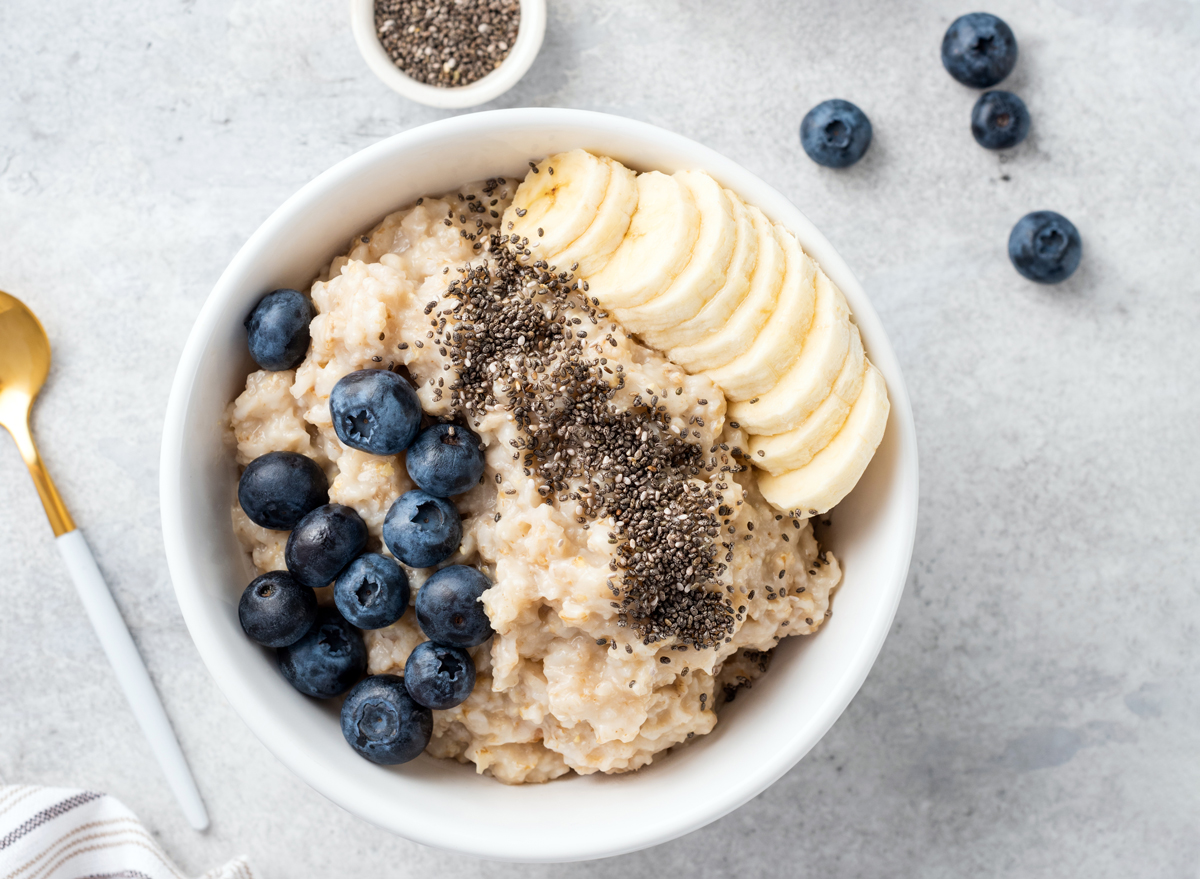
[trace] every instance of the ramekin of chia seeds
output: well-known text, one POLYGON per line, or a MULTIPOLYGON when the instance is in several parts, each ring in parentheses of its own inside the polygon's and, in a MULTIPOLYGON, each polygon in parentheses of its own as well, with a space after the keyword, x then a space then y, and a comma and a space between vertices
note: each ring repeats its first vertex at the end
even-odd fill
POLYGON ((351 23, 355 41, 370 69, 390 88, 409 99, 428 106, 449 109, 469 108, 495 99, 517 83, 533 63, 542 45, 546 22, 546 0, 351 0, 351 23))

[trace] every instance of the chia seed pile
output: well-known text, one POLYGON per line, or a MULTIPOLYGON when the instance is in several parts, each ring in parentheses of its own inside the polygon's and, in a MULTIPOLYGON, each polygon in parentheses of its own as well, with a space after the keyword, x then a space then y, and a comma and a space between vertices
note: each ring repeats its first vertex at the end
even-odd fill
POLYGON ((441 87, 465 86, 482 78, 500 66, 516 41, 521 11, 517 0, 375 0, 375 28, 380 42, 398 68, 407 75, 421 83, 441 87))
MULTIPOLYGON (((430 340, 454 366, 457 377, 430 379, 436 400, 447 396, 456 412, 478 426, 484 412, 502 406, 519 427, 519 438, 511 441, 514 460, 523 460, 524 474, 539 479, 539 494, 571 512, 583 527, 609 516, 614 524, 607 537, 614 548, 609 584, 620 625, 634 629, 647 645, 674 636, 681 646, 703 649, 730 638, 738 616, 730 597, 734 586, 719 587, 733 554, 733 508, 724 502, 730 474, 746 469, 735 460, 740 454, 721 442, 706 451, 674 430, 662 400, 684 388, 647 388, 636 391, 630 408, 618 408, 613 399, 627 384, 625 368, 584 345, 590 336, 615 346, 618 328, 587 294, 586 284, 534 257, 527 239, 497 231, 487 233, 481 221, 475 234, 461 232, 489 255, 483 263, 459 268, 460 277, 449 282, 446 300, 429 302, 430 340)), ((483 200, 471 194, 463 198, 475 213, 483 211, 483 200)))

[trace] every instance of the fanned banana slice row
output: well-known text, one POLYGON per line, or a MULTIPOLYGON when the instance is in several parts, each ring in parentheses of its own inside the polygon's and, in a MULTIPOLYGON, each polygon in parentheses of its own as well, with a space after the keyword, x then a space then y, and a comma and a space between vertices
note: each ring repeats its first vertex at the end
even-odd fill
POLYGON ((885 381, 877 369, 868 363, 862 391, 837 435, 803 467, 780 474, 761 473, 757 484, 763 496, 778 509, 792 511, 805 518, 824 513, 841 501, 858 482, 882 440, 890 408, 885 381))
POLYGON ((670 359, 690 372, 703 372, 723 365, 748 348, 773 313, 782 283, 786 257, 775 236, 772 224, 756 207, 749 206, 754 226, 759 236, 759 248, 758 257, 748 293, 723 327, 696 344, 684 347, 673 347, 667 352, 670 359))
POLYGON ((513 224, 512 229, 506 231, 528 238, 536 260, 559 253, 583 234, 593 223, 607 191, 612 173, 612 165, 580 149, 553 156, 541 164, 537 173, 530 172, 516 190, 512 204, 505 213, 505 221, 513 224))
POLYGON ((593 221, 587 230, 566 247, 546 259, 559 270, 572 271, 577 277, 588 278, 603 268, 624 239, 637 204, 638 196, 635 172, 604 156, 601 160, 610 167, 611 173, 607 190, 593 221))
POLYGON ((700 227, 700 215, 689 191, 673 177, 652 170, 637 177, 638 203, 624 239, 603 268, 587 279, 590 294, 609 310, 639 305, 663 292, 685 268, 690 260, 700 227))
POLYGON ((708 371, 708 376, 723 389, 730 401, 748 400, 774 387, 809 340, 814 322, 816 266, 802 250, 794 237, 780 226, 774 226, 774 233, 785 254, 786 271, 775 308, 749 348, 725 365, 708 371))
POLYGON ((699 233, 688 264, 663 293, 640 305, 624 309, 617 309, 614 313, 627 329, 640 334, 650 330, 667 328, 694 316, 723 286, 736 242, 737 226, 730 200, 715 180, 703 172, 683 171, 673 175, 688 191, 699 211, 700 221, 699 233))
POLYGON ((723 285, 695 315, 674 326, 667 326, 660 330, 648 330, 642 333, 643 339, 654 347, 665 351, 672 348, 692 345, 704 339, 724 326, 734 311, 746 297, 757 262, 759 250, 759 232, 752 222, 753 215, 740 198, 727 190, 723 192, 731 205, 736 225, 735 230, 736 242, 723 285))

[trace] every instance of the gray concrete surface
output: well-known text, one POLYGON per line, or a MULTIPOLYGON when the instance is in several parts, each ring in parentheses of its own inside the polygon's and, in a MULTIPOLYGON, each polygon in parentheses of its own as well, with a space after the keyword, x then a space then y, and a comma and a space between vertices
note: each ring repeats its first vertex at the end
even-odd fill
POLYGON ((1179 877, 1200 875, 1200 462, 1200 285, 1195 243, 1200 233, 1200 5, 1182 0, 992 2, 1020 37, 1021 61, 1007 86, 1023 95, 1034 117, 1030 140, 1007 155, 978 149, 967 130, 973 94, 943 73, 936 53, 946 25, 974 5, 948 2, 734 2, 551 0, 547 45, 526 79, 493 106, 570 106, 621 113, 683 132, 737 159, 784 191, 823 229, 862 278, 893 339, 910 385, 921 443, 921 521, 908 587, 890 638, 859 696, 821 744, 781 781, 738 812, 681 840, 619 859, 564 867, 493 866, 432 851, 376 832, 293 779, 233 714, 193 649, 170 589, 160 536, 156 478, 161 419, 177 354, 208 290, 239 245, 287 195, 330 164, 392 133, 447 115, 407 103, 376 82, 356 53, 342 0, 3 1, 0 20, 0 287, 23 298, 43 317, 55 345, 55 367, 34 422, 45 455, 112 585, 174 718, 214 818, 209 834, 190 832, 169 796, 68 584, 14 446, 0 440, 0 775, 9 781, 94 787, 116 793, 145 819, 168 851, 193 873, 244 851, 267 878, 344 876, 654 877, 659 876, 1179 877), (1008 229, 1027 210, 1054 208, 1076 221, 1086 243, 1083 266, 1069 283, 1046 289, 1022 281, 1004 255, 1008 229), (800 151, 796 127, 810 105, 833 95, 856 101, 873 119, 876 140, 861 165, 840 173, 816 167, 800 151))

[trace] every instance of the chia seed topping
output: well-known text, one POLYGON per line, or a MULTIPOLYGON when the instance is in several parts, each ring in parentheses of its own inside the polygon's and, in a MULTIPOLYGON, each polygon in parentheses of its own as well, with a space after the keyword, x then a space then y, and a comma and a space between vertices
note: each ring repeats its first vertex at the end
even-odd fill
POLYGON ((501 65, 517 39, 521 9, 518 0, 375 0, 375 32, 386 52, 401 71, 419 82, 440 87, 464 86, 483 78, 501 65))

